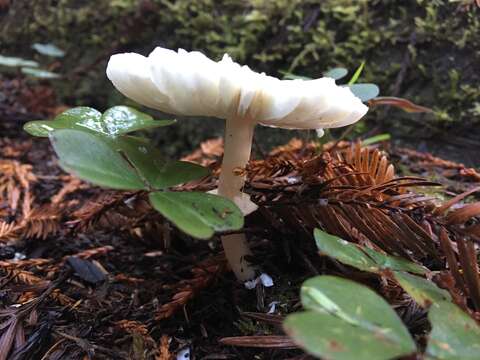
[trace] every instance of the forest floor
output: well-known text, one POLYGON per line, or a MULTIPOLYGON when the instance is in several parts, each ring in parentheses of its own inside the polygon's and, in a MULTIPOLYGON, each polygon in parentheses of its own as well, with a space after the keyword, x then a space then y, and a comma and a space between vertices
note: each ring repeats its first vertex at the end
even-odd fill
MULTIPOLYGON (((339 209, 326 211, 324 220, 309 219, 309 214, 300 215, 299 206, 320 206, 325 196, 309 182, 314 173, 335 171, 334 148, 344 151, 346 161, 361 168, 363 150, 357 145, 344 142, 324 145, 322 149, 295 139, 285 146, 274 149, 265 159, 250 162, 247 189, 262 206, 260 210, 247 218, 244 230, 254 250, 252 261, 273 278, 274 286, 266 288, 261 285, 250 291, 237 282, 228 270, 217 238, 207 241, 195 240, 179 232, 149 206, 143 194, 105 190, 85 183, 61 171, 47 139, 32 139, 22 132, 21 125, 32 114, 10 111, 4 101, 0 129, 0 326, 0 359, 297 359, 308 359, 282 331, 282 320, 287 313, 300 309, 298 293, 303 280, 318 274, 336 274, 363 282, 378 290, 396 309, 421 346, 428 327, 424 311, 391 284, 319 255, 310 232, 316 225, 338 235, 350 230, 351 240, 357 238, 359 230, 345 225, 338 229, 339 209), (274 208, 279 200, 283 206, 274 208)), ((423 226, 418 211, 428 214, 430 203, 439 203, 480 186, 480 174, 474 169, 407 148, 390 148, 387 142, 370 146, 367 151, 372 157, 381 148, 389 155, 378 182, 388 182, 394 175, 425 179, 424 185, 443 185, 411 188, 419 194, 411 203, 395 203, 400 212, 416 203, 415 219, 423 226)), ((206 142, 186 159, 212 167, 213 176, 182 188, 206 190, 214 186, 218 160, 222 153, 221 141, 214 139, 206 142)), ((44 102, 27 106, 34 114, 57 110, 56 104, 44 102)), ((421 260, 425 264, 434 260, 427 255, 421 260)), ((357 168, 357 180, 363 176, 357 168)))

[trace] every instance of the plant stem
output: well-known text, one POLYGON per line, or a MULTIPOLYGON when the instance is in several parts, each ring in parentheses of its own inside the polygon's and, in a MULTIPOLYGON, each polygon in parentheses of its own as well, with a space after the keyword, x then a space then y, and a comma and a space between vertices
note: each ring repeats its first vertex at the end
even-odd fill
MULTIPOLYGON (((241 208, 245 208, 242 205, 242 194, 241 190, 245 182, 245 174, 236 175, 235 170, 244 169, 247 164, 250 157, 255 123, 249 119, 241 118, 226 119, 226 124, 224 144, 224 153, 219 181, 218 194, 227 198, 235 202, 241 208)), ((246 238, 244 234, 233 234, 231 235, 226 235, 221 238, 226 257, 234 273, 239 281, 244 281, 252 279, 255 275, 255 269, 246 260, 244 257, 251 254, 246 238)))

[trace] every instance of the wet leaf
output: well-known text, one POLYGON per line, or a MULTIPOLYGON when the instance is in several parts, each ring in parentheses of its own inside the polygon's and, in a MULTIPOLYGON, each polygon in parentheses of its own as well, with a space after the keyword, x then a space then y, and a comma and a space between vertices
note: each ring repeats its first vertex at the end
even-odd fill
POLYGON ((197 192, 156 192, 150 194, 150 200, 154 208, 174 224, 181 230, 194 237, 202 239, 207 239, 211 237, 215 231, 238 230, 243 226, 243 216, 241 212, 235 204, 229 200, 222 197, 210 194, 197 192))
POLYGON ((422 307, 429 307, 432 303, 443 302, 444 300, 451 301, 451 296, 446 290, 439 288, 436 284, 429 280, 403 272, 394 271, 394 275, 395 279, 406 292, 422 307))
MULTIPOLYGON (((170 124, 174 121, 156 121, 150 116, 124 106, 119 106, 107 110, 103 115, 95 109, 87 107, 79 107, 70 109, 57 116, 53 121, 33 121, 26 124, 23 129, 32 135, 44 137, 56 130, 63 129, 75 129, 90 133, 102 139, 102 143, 110 147, 112 151, 123 153, 134 166, 141 178, 154 189, 161 189, 184 183, 208 175, 208 170, 201 166, 190 162, 172 161, 166 161, 159 150, 152 146, 148 140, 143 138, 130 136, 118 136, 133 131, 150 127, 165 126, 170 124)), ((117 158, 122 155, 116 154, 117 158)))
POLYGON ((130 132, 146 129, 167 126, 173 124, 176 120, 155 120, 149 115, 125 106, 117 106, 107 110, 103 115, 95 109, 87 107, 78 107, 67 110, 59 115, 53 120, 43 120, 28 122, 24 127, 25 131, 35 136, 46 137, 52 131, 59 129, 78 129, 85 130, 113 137, 126 134, 130 132))
POLYGON ((46 44, 34 43, 31 47, 39 53, 43 55, 54 57, 63 57, 65 54, 65 52, 53 44, 46 44))
POLYGON ((385 360, 407 355, 416 351, 415 345, 410 335, 398 316, 384 299, 368 288, 352 281, 332 276, 318 276, 306 281, 303 285, 301 291, 302 304, 307 311, 295 314, 289 315, 284 323, 284 328, 297 344, 313 355, 334 360, 347 360, 351 359, 364 360, 385 360))
POLYGON ((126 160, 106 142, 100 137, 84 131, 67 129, 54 131, 50 136, 53 146, 59 158, 59 162, 63 169, 76 175, 80 178, 98 185, 116 189, 135 190, 145 189, 145 185, 142 180, 126 160))
POLYGON ((152 116, 141 112, 135 109, 125 106, 115 106, 105 111, 100 120, 104 124, 106 132, 110 135, 115 136, 124 134, 135 131, 160 127, 167 126, 175 123, 175 120, 154 120, 152 116))
POLYGON ((457 306, 449 302, 441 301, 431 306, 428 316, 432 329, 429 339, 426 354, 436 359, 445 360, 473 360, 479 358, 480 350, 480 326, 457 306))
POLYGON ((348 86, 354 95, 358 97, 363 102, 365 102, 374 98, 378 96, 379 92, 379 87, 374 84, 367 83, 363 84, 353 84, 348 86))
POLYGON ((87 130, 93 132, 105 133, 105 129, 100 122, 101 114, 99 111, 89 107, 77 107, 67 110, 55 117, 55 120, 41 120, 28 122, 24 126, 24 130, 33 136, 44 137, 48 137, 52 131, 60 129, 72 129, 87 130))
POLYGON ((334 78, 332 79, 337 80, 344 78, 348 73, 348 71, 347 69, 338 67, 339 68, 334 68, 329 70, 324 73, 323 74, 324 77, 334 78))
POLYGON ((314 235, 316 244, 321 253, 331 257, 345 264, 356 268, 360 270, 377 273, 384 269, 404 271, 419 274, 425 274, 428 270, 419 265, 401 258, 385 255, 369 248, 358 245, 329 234, 318 229, 314 229, 314 235))

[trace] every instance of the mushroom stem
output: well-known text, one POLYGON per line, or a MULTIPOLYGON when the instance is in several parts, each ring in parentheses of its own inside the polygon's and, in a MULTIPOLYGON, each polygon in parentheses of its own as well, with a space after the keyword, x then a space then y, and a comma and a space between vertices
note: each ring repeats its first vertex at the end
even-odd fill
MULTIPOLYGON (((245 182, 245 174, 241 173, 247 164, 250 157, 255 123, 249 119, 243 118, 232 118, 226 120, 226 124, 224 144, 224 153, 219 181, 218 194, 227 198, 233 201, 242 209, 242 194, 241 190, 245 182)), ((244 281, 252 279, 255 275, 255 269, 246 261, 245 256, 250 255, 251 252, 244 234, 223 235, 221 238, 226 257, 234 273, 239 281, 244 281)))

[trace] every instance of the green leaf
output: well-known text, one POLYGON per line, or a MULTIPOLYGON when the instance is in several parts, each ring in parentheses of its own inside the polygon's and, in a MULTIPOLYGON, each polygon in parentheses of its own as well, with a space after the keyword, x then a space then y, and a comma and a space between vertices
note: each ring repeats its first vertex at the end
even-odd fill
POLYGON ((65 52, 53 44, 46 44, 34 43, 31 47, 39 53, 43 55, 54 57, 63 57, 65 54, 65 52))
POLYGON ((314 233, 316 244, 320 252, 337 260, 345 264, 356 268, 360 270, 377 273, 384 269, 405 271, 420 274, 424 274, 428 271, 424 267, 406 260, 402 258, 385 255, 369 248, 352 243, 335 236, 315 228, 314 233))
POLYGON ((22 66, 29 67, 38 67, 39 64, 37 62, 16 57, 9 57, 0 55, 0 66, 17 67, 24 67, 22 66))
POLYGON ((390 140, 391 139, 391 135, 387 133, 383 133, 385 134, 381 134, 367 138, 363 140, 362 141, 362 145, 365 146, 371 145, 377 143, 390 140))
POLYGON ((103 139, 100 137, 84 131, 68 129, 62 129, 51 133, 50 138, 54 148, 59 158, 61 167, 67 171, 75 174, 80 178, 98 185, 116 189, 135 190, 145 189, 146 187, 142 180, 128 162, 103 139))
POLYGON ((327 233, 318 229, 314 229, 314 237, 318 248, 321 254, 334 258, 342 263, 356 268, 363 271, 374 272, 378 272, 379 268, 375 262, 354 244, 333 235, 327 233))
POLYGON ((480 349, 480 326, 457 306, 451 303, 443 301, 434 304, 430 309, 428 316, 432 329, 429 339, 426 354, 440 360, 474 360, 479 359, 480 349))
POLYGON ((101 116, 101 112, 89 107, 76 107, 65 111, 57 116, 56 116, 54 120, 41 120, 28 122, 24 126, 24 130, 33 136, 44 137, 48 137, 52 131, 60 129, 72 129, 87 130, 96 133, 106 133, 106 131, 100 122, 101 116))
POLYGON ((127 137, 115 138, 110 141, 113 147, 122 152, 129 160, 132 165, 136 168, 139 175, 154 189, 162 189, 177 185, 206 176, 210 172, 206 168, 193 163, 181 161, 166 161, 159 150, 152 146, 147 139, 125 136, 127 137))
POLYGON ((416 351, 415 345, 409 333, 397 315, 384 299, 368 288, 352 281, 332 276, 318 276, 306 281, 303 285, 301 291, 302 304, 307 311, 300 313, 289 315, 284 323, 284 328, 297 344, 313 355, 323 358, 335 360, 385 360, 407 355, 416 351))
POLYGON ((343 78, 344 77, 348 74, 348 70, 347 69, 338 67, 339 68, 334 68, 329 70, 322 74, 325 77, 333 78, 334 80, 338 80, 343 78))
POLYGON ((229 200, 222 197, 210 194, 195 192, 156 192, 150 194, 149 198, 154 208, 174 224, 181 230, 194 237, 202 239, 207 239, 211 237, 215 231, 238 230, 243 226, 243 216, 241 212, 235 204, 229 200))
POLYGON ((355 72, 350 80, 349 79, 348 85, 352 85, 356 83, 356 82, 360 76, 362 72, 365 65, 365 61, 362 61, 362 62, 355 72))
POLYGON ((176 120, 154 120, 152 116, 141 112, 135 109, 125 106, 115 106, 105 111, 100 120, 104 125, 106 131, 109 135, 116 136, 140 130, 148 129, 166 126, 173 124, 176 120))
POLYGON ((429 280, 403 272, 394 271, 394 275, 395 279, 406 292, 421 306, 425 308, 430 306, 432 303, 443 302, 444 300, 451 301, 451 296, 447 291, 438 287, 436 284, 429 280))
POLYGON ((22 73, 36 78, 47 79, 55 79, 60 77, 60 75, 49 71, 36 68, 28 67, 22 67, 21 70, 22 73))
POLYGON ((348 86, 354 95, 358 97, 363 102, 365 102, 378 96, 379 92, 379 88, 377 85, 373 84, 366 83, 364 84, 356 84, 350 85, 348 86))
POLYGON ((394 271, 403 271, 421 275, 425 275, 429 270, 422 266, 402 258, 383 254, 376 251, 372 249, 366 247, 362 247, 362 250, 366 252, 375 262, 379 268, 384 269, 388 269, 394 271))
POLYGON ((46 137, 52 131, 58 129, 82 129, 112 137, 126 134, 133 131, 170 125, 176 120, 155 120, 149 115, 125 106, 117 106, 107 110, 103 115, 95 109, 87 107, 78 107, 70 109, 57 116, 54 120, 43 120, 28 122, 24 127, 25 131, 35 136, 46 137))

